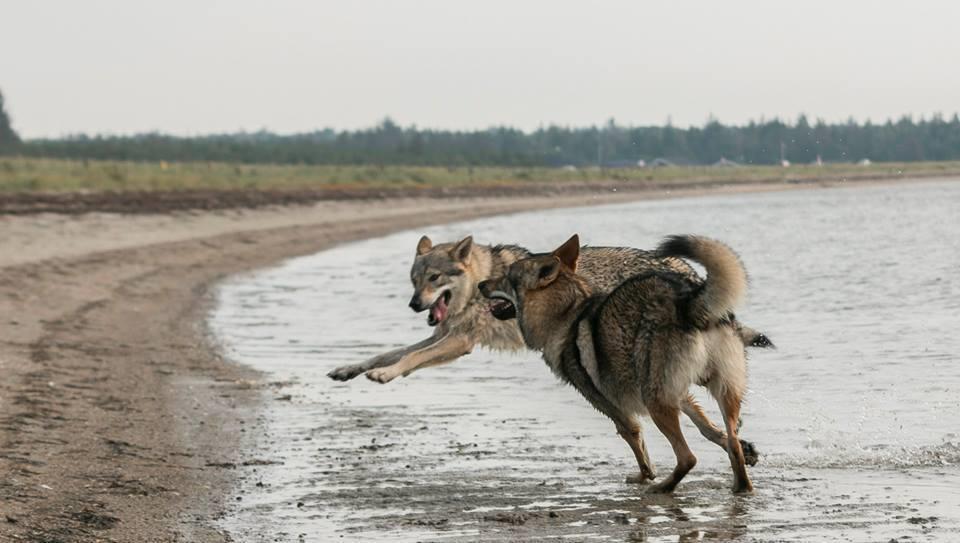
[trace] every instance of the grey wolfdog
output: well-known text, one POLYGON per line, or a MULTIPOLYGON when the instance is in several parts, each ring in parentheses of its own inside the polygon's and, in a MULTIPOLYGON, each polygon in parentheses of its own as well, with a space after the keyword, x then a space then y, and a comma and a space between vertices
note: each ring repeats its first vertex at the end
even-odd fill
MULTIPOLYGON (((496 350, 523 351, 526 347, 515 320, 498 320, 489 313, 489 304, 476 287, 483 280, 502 275, 511 264, 532 254, 527 249, 514 245, 487 246, 475 243, 469 236, 457 242, 435 244, 424 235, 417 244, 415 257, 410 273, 414 293, 409 305, 416 312, 428 311, 427 323, 436 328, 432 336, 414 344, 384 353, 361 363, 338 367, 327 374, 334 380, 346 381, 364 373, 373 381, 384 383, 422 368, 451 362, 471 352, 477 345, 496 350)), ((630 248, 606 247, 585 247, 580 251, 579 272, 597 293, 608 292, 631 276, 654 271, 673 271, 694 286, 703 281, 686 262, 677 258, 661 258, 648 251, 630 248)), ((726 435, 713 424, 691 398, 682 408, 704 435, 719 444, 725 443, 726 435)), ((771 348, 771 343, 765 335, 737 323, 744 345, 771 348)), ((641 469, 640 480, 653 479, 653 473, 641 441, 631 433, 623 436, 635 451, 645 459, 646 469, 641 469)), ((752 466, 758 460, 753 444, 744 442, 743 447, 752 466)))
MULTIPOLYGON (((725 447, 733 469, 735 493, 752 492, 743 449, 736 433, 742 399, 746 389, 746 365, 744 344, 731 310, 744 299, 747 288, 747 276, 739 257, 727 246, 715 240, 691 236, 672 236, 662 243, 655 254, 663 258, 684 257, 701 264, 708 272, 704 283, 692 283, 686 275, 669 269, 651 270, 628 279, 608 293, 597 294, 579 270, 580 247, 577 235, 552 253, 532 256, 512 263, 502 276, 479 283, 481 294, 494 301, 489 310, 498 319, 517 321, 527 347, 542 352, 544 360, 558 377, 575 387, 593 406, 613 420, 621 435, 639 434, 638 415, 649 415, 672 446, 678 463, 670 475, 648 489, 652 492, 671 492, 697 462, 680 429, 679 414, 690 399, 689 389, 694 383, 705 387, 719 404, 726 429, 725 447)), ((645 469, 641 443, 633 445, 641 470, 645 469)))

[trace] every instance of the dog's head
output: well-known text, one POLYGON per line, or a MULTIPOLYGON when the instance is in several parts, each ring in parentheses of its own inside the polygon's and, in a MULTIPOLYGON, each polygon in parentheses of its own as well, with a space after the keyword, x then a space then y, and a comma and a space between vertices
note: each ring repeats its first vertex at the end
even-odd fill
POLYGON ((490 310, 494 317, 501 320, 517 318, 528 344, 536 348, 539 342, 531 337, 539 337, 560 324, 578 304, 590 294, 586 284, 576 273, 580 248, 578 235, 574 235, 552 253, 535 255, 512 263, 504 275, 481 282, 478 287, 482 295, 491 300, 490 310))
POLYGON ((451 313, 455 313, 463 309, 473 294, 475 288, 470 270, 473 263, 473 239, 469 236, 457 242, 434 245, 427 236, 423 236, 417 244, 416 255, 411 270, 411 280, 415 290, 408 306, 416 312, 429 310, 427 321, 430 326, 436 326, 445 320, 451 313))

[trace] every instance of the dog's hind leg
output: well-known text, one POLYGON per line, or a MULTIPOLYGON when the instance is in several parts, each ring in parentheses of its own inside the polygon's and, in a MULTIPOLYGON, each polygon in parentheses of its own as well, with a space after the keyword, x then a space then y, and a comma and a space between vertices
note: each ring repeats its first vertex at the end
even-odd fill
MULTIPOLYGON (((716 444, 725 450, 728 449, 726 433, 715 425, 703 411, 692 395, 688 394, 685 399, 681 404, 681 409, 691 420, 705 438, 710 441, 716 444)), ((740 439, 740 444, 743 451, 745 461, 747 465, 753 466, 757 464, 759 455, 753 443, 740 439)))
POLYGON ((734 475, 734 483, 733 492, 738 493, 752 493, 753 488, 746 471, 744 454, 739 440, 737 436, 737 427, 742 401, 740 394, 729 388, 724 388, 719 395, 718 401, 725 423, 727 434, 727 449, 734 475))
POLYGON ((647 406, 650 415, 654 422, 670 443, 676 456, 677 464, 673 472, 665 479, 649 488, 647 492, 656 493, 670 493, 683 478, 696 464, 697 460, 687 444, 681 431, 678 407, 656 403, 652 403, 647 406))
POLYGON ((649 456, 642 433, 642 428, 638 420, 632 417, 624 417, 624 423, 617 423, 617 433, 627 442, 634 454, 638 464, 640 471, 637 475, 627 476, 626 483, 644 483, 648 481, 652 481, 656 475, 653 465, 649 458, 649 456))

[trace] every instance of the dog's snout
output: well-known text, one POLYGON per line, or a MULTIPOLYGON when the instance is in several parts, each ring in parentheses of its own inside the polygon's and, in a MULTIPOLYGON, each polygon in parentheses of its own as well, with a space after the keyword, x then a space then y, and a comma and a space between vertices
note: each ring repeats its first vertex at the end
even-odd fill
POLYGON ((423 310, 418 296, 414 295, 411 299, 409 303, 409 307, 416 312, 419 312, 423 310))

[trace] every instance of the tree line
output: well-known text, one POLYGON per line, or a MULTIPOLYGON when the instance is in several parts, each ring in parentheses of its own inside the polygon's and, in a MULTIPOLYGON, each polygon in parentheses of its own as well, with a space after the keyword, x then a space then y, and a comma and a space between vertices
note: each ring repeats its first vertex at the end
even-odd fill
POLYGON ((262 132, 183 137, 152 133, 127 136, 74 136, 20 141, 10 127, 0 95, 0 152, 33 157, 151 161, 205 161, 251 163, 473 166, 548 166, 629 165, 660 158, 676 164, 712 164, 722 159, 748 164, 778 164, 783 158, 793 163, 811 163, 819 158, 826 162, 960 160, 960 119, 955 113, 950 119, 939 115, 917 121, 909 117, 877 124, 850 121, 843 123, 810 122, 805 115, 790 123, 775 119, 734 126, 711 120, 699 127, 651 126, 621 126, 611 120, 604 125, 582 128, 551 126, 527 132, 505 126, 473 131, 434 130, 400 126, 388 118, 373 128, 351 131, 320 130, 308 133, 284 135, 262 132))
POLYGON ((20 139, 15 131, 13 130, 10 118, 6 111, 2 91, 0 91, 0 153, 7 151, 13 152, 21 143, 20 139))

